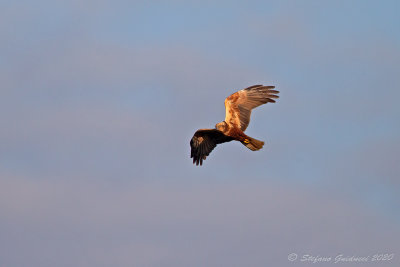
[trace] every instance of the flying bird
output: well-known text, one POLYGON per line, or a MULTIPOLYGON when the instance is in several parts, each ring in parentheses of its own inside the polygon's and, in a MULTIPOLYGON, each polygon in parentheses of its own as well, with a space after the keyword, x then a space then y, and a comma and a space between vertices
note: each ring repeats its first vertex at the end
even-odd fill
POLYGON ((193 158, 193 164, 202 165, 203 162, 213 149, 219 144, 234 140, 238 141, 251 150, 254 151, 260 150, 263 146, 264 142, 247 136, 244 132, 249 124, 252 109, 269 102, 274 103, 278 96, 279 91, 273 90, 275 86, 254 85, 234 93, 225 99, 225 120, 215 125, 215 129, 200 129, 196 131, 190 142, 191 150, 191 158, 193 158))

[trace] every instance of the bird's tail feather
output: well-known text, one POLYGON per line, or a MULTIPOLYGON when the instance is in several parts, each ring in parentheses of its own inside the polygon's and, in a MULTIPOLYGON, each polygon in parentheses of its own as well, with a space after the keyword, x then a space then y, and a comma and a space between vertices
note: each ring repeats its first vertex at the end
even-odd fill
POLYGON ((246 140, 241 142, 242 144, 251 150, 254 151, 260 150, 263 147, 264 143, 265 142, 249 137, 248 136, 246 140))

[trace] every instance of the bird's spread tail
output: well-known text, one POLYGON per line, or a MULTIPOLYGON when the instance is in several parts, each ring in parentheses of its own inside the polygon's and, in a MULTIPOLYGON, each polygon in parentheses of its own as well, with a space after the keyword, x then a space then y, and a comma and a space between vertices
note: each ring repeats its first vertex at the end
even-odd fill
POLYGON ((248 137, 243 141, 241 143, 251 150, 254 151, 260 150, 263 147, 264 143, 263 141, 260 141, 256 139, 249 137, 248 137))

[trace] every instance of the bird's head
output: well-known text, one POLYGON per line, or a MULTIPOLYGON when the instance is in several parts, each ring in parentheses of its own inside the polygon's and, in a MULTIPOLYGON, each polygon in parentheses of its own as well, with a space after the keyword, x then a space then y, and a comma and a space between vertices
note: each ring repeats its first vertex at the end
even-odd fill
POLYGON ((223 131, 227 130, 228 126, 227 128, 227 124, 224 120, 223 122, 218 123, 215 125, 215 129, 220 130, 218 131, 225 132, 223 131))

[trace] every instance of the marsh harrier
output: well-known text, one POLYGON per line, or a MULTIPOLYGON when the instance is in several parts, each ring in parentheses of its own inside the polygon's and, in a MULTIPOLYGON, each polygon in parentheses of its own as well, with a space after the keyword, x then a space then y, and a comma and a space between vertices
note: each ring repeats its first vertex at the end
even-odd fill
POLYGON ((276 95, 280 91, 273 90, 275 86, 254 85, 241 90, 231 95, 225 99, 225 111, 226 113, 225 120, 215 125, 215 129, 200 129, 196 131, 190 142, 191 150, 191 158, 193 158, 193 164, 202 165, 203 162, 213 149, 219 144, 235 140, 240 142, 252 151, 260 150, 263 146, 265 142, 257 140, 246 135, 244 132, 249 124, 252 109, 269 102, 275 103, 275 99, 280 97, 276 95))

